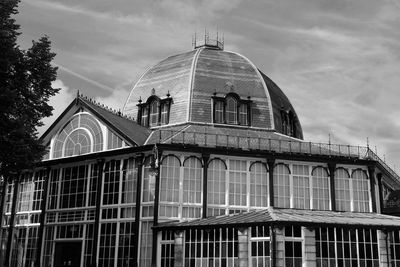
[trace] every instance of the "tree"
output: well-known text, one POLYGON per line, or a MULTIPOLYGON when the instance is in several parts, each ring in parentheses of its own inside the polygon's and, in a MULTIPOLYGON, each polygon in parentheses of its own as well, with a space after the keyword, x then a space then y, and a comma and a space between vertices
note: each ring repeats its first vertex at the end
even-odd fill
POLYGON ((47 35, 36 41, 32 41, 32 47, 25 51, 17 45, 17 38, 20 34, 18 26, 12 16, 18 13, 17 9, 19 0, 0 0, 0 6, 0 129, 0 176, 7 177, 13 177, 18 170, 30 169, 37 162, 41 159, 45 152, 45 148, 38 138, 36 127, 43 125, 42 119, 51 115, 53 108, 48 104, 49 98, 60 90, 52 87, 51 83, 56 79, 57 68, 51 64, 56 54, 51 51, 51 44, 47 35))

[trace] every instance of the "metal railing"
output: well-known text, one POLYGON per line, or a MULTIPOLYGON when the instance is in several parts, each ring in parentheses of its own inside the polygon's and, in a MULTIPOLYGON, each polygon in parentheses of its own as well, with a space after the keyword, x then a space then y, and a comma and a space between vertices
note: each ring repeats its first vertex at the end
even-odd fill
POLYGON ((307 142, 294 140, 280 139, 276 139, 254 136, 245 136, 225 134, 202 132, 163 130, 159 130, 158 135, 159 143, 168 144, 174 144, 193 145, 205 147, 216 147, 234 149, 268 151, 278 153, 285 153, 300 154, 317 155, 343 157, 376 161, 392 175, 400 181, 400 177, 377 155, 368 147, 360 146, 354 146, 337 144, 321 143, 307 142))

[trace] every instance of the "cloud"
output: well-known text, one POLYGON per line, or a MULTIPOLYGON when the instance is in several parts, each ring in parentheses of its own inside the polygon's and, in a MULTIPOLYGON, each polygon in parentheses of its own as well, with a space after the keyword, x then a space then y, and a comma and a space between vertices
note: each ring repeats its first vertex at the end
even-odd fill
POLYGON ((40 137, 51 125, 61 114, 67 107, 75 97, 76 96, 76 92, 72 92, 61 80, 58 79, 52 83, 52 87, 55 88, 60 88, 60 89, 59 93, 49 99, 49 105, 50 105, 54 108, 52 117, 47 117, 42 120, 44 124, 44 126, 40 127, 37 129, 40 137))

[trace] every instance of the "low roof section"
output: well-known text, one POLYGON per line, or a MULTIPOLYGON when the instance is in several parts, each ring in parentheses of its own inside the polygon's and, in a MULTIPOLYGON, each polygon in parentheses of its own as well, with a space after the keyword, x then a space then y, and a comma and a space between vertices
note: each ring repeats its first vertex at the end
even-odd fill
POLYGON ((211 217, 181 222, 170 222, 162 223, 154 227, 160 229, 171 229, 171 230, 200 228, 202 229, 222 227, 248 227, 254 225, 273 225, 277 226, 294 225, 317 227, 344 227, 350 228, 359 227, 377 229, 395 229, 400 230, 400 217, 373 213, 340 212, 315 210, 286 209, 269 207, 265 209, 211 217))

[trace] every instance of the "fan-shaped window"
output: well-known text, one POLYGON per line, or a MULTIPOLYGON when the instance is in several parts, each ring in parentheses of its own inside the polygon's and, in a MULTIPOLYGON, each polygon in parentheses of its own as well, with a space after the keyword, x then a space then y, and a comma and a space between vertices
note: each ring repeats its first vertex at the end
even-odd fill
POLYGON ((101 151, 103 147, 103 134, 100 125, 95 118, 91 115, 87 113, 78 113, 71 119, 57 135, 54 141, 53 158, 57 158, 65 156, 72 156, 84 154, 92 152, 101 151))

